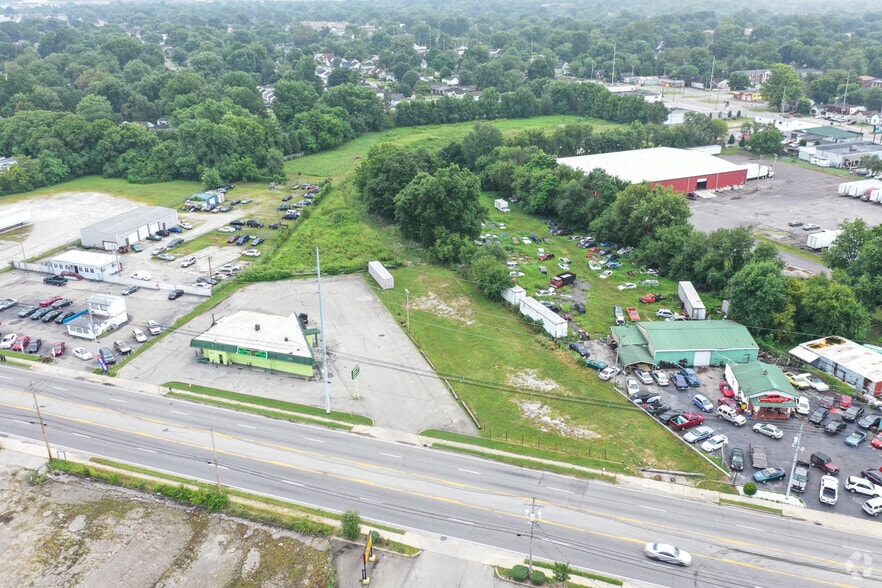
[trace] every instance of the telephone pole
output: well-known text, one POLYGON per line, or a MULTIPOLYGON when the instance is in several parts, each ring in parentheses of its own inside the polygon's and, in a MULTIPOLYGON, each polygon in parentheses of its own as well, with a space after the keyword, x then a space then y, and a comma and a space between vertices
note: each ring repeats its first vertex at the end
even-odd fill
POLYGON ((40 425, 43 438, 46 446, 48 457, 50 461, 53 459, 50 444, 48 440, 48 437, 45 426, 35 392, 33 384, 32 383, 29 387, 34 403, 35 408, 40 425))
POLYGON ((525 514, 527 515, 530 526, 530 537, 528 566, 530 577, 532 577, 533 571, 533 548, 534 528, 536 524, 541 517, 541 508, 537 510, 535 497, 532 497, 531 507, 525 510, 525 514))

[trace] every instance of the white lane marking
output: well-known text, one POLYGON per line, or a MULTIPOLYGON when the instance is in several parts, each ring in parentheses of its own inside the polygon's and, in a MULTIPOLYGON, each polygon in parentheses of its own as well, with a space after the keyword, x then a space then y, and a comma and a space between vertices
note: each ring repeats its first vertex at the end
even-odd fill
POLYGON ((296 482, 283 479, 281 481, 282 483, 300 487, 304 487, 304 484, 296 482))
POLYGON ((765 530, 760 528, 738 524, 737 527, 743 528, 745 529, 752 530, 760 532, 764 532, 765 530))
POLYGON ((17 419, 13 419, 15 420, 13 421, 22 424, 27 425, 34 424, 31 422, 25 421, 17 419))
POLYGON ((5 376, 0 376, 0 378, 8 380, 12 380, 14 378, 5 376))
POLYGON ((184 416, 190 416, 189 414, 184 412, 173 410, 172 413, 184 416))
POLYGON ((549 539, 546 539, 547 542, 555 544, 566 547, 571 547, 571 545, 565 542, 558 541, 549 539))
POLYGON ((53 386, 50 387, 50 388, 61 391, 68 391, 68 389, 63 387, 53 386))
POLYGON ((310 441, 318 443, 322 443, 326 442, 324 440, 320 440, 308 437, 303 438, 308 441, 310 441))
POLYGON ((365 498, 363 497, 358 500, 362 502, 367 502, 377 504, 381 504, 383 503, 379 500, 372 499, 370 498, 365 498))
POLYGON ((661 512, 666 512, 666 510, 661 508, 652 507, 643 505, 636 505, 640 508, 661 512))
POLYGON ((109 400, 122 403, 127 403, 127 401, 125 400, 113 397, 110 397, 109 400))
POLYGON ((574 492, 569 490, 557 488, 555 487, 548 487, 549 490, 565 493, 569 493, 571 494, 574 492))
POLYGON ((844 545, 841 545, 841 548, 870 553, 874 553, 872 550, 844 545))
POLYGON ((482 475, 482 473, 477 471, 460 468, 457 470, 466 473, 468 473, 478 475, 482 475))
POLYGON ((252 429, 256 429, 257 428, 256 426, 248 425, 240 423, 237 423, 237 426, 244 428, 252 429))
POLYGON ((83 434, 74 432, 73 435, 76 436, 84 438, 90 438, 90 436, 83 434))
POLYGON ((140 451, 153 453, 157 453, 157 451, 150 449, 138 447, 137 450, 140 451))
POLYGON ((473 527, 474 523, 473 522, 467 521, 462 520, 448 517, 447 521, 448 520, 452 522, 457 523, 468 525, 472 525, 473 527))
POLYGON ((385 453, 381 453, 381 455, 382 455, 393 458, 399 459, 403 459, 402 456, 391 454, 385 453))

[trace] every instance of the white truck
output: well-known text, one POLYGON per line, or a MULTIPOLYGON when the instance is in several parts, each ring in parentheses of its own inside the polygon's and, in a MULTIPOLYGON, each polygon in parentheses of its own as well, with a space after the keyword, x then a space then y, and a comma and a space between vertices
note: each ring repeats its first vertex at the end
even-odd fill
POLYGON ((744 167, 747 169, 747 174, 746 179, 749 180, 769 178, 774 177, 774 171, 771 166, 758 164, 748 164, 744 167))
POLYGON ((848 188, 847 195, 852 197, 861 198, 868 190, 882 186, 882 182, 875 180, 860 180, 858 181, 850 182, 848 188))
POLYGON ((495 199, 494 202, 494 208, 499 211, 505 213, 510 213, 509 202, 504 199, 495 199))
POLYGON ((841 230, 828 230, 810 234, 807 238, 807 248, 814 250, 819 250, 830 247, 842 232, 841 230))
POLYGON ((678 296, 684 307, 686 315, 689 319, 696 320, 706 320, 706 307, 691 282, 687 281, 680 281, 678 287, 678 296))

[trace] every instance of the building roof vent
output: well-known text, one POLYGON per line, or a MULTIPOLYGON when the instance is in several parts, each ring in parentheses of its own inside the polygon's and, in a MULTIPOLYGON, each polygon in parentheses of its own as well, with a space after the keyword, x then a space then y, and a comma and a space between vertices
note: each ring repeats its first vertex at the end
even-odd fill
POLYGON ((260 324, 255 324, 254 326, 254 330, 256 331, 260 331, 260 324))

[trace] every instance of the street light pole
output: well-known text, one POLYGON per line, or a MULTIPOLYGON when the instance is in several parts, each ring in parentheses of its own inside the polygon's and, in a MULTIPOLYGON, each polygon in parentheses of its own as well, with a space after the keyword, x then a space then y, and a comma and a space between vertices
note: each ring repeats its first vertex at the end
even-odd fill
POLYGON ((530 525, 530 538, 529 551, 528 568, 530 577, 532 577, 533 571, 533 546, 534 528, 536 523, 541 517, 541 510, 536 510, 536 500, 534 496, 532 499, 531 507, 525 511, 530 525))
POLYGON ((799 431, 793 440, 794 455, 787 487, 786 492, 786 497, 789 499, 791 492, 793 477, 794 476, 799 454, 804 449, 801 446, 801 438, 804 425, 804 421, 800 425, 799 431))
MULTIPOLYGON (((211 266, 212 256, 208 255, 207 258, 209 273, 209 279, 210 281, 213 275, 211 266)), ((211 282, 209 281, 209 285, 211 285, 211 282)))
POLYGON ((409 334, 410 331, 410 317, 409 296, 410 294, 409 289, 405 288, 406 298, 406 329, 409 334))

